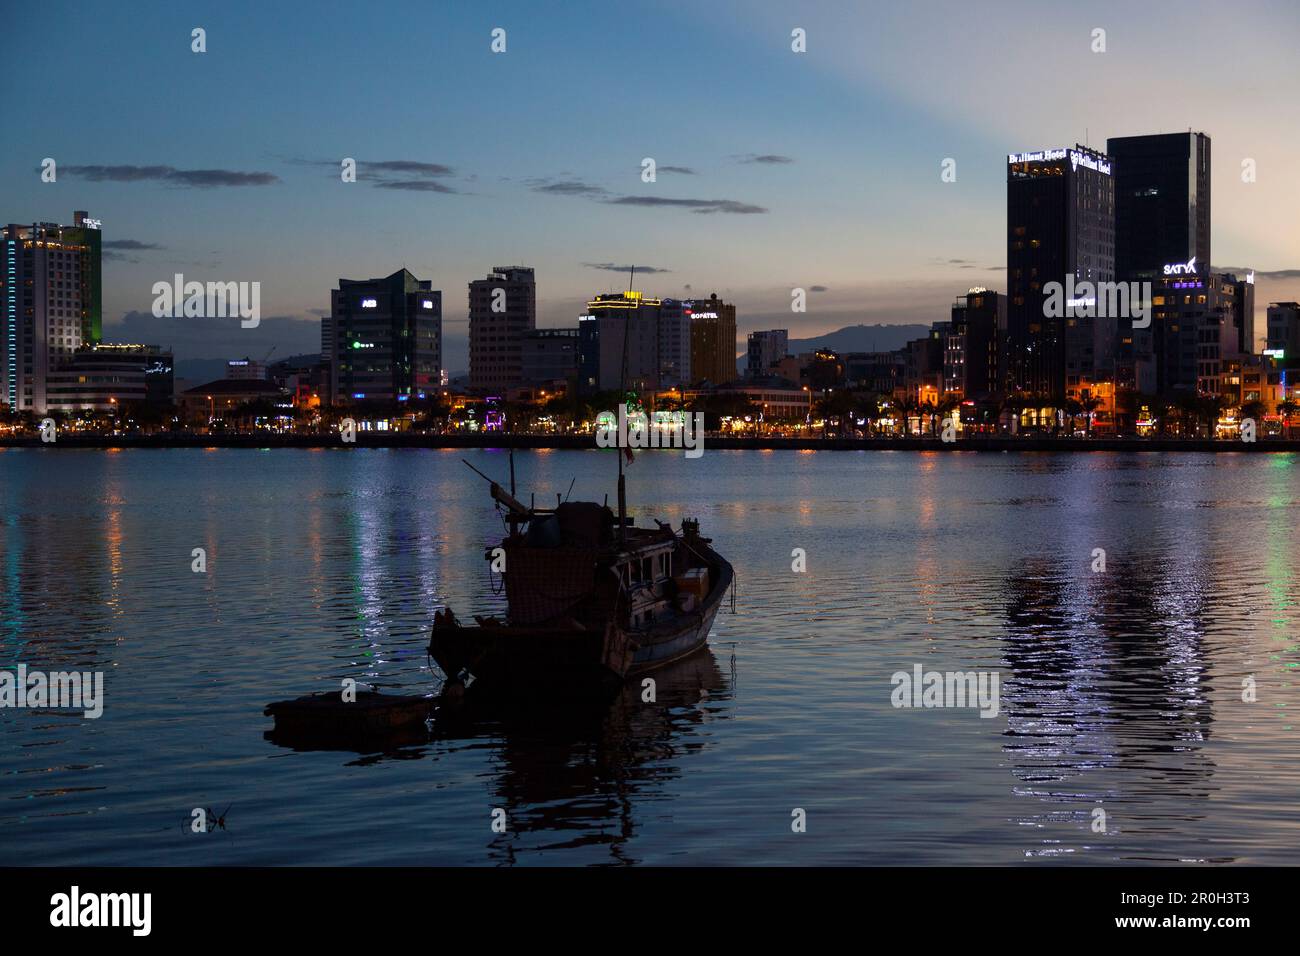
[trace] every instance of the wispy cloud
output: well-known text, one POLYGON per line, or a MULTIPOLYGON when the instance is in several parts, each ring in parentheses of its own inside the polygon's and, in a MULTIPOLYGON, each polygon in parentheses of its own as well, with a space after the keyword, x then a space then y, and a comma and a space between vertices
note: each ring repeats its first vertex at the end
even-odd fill
POLYGON ((618 195, 603 187, 580 180, 568 179, 534 179, 525 181, 531 190, 539 193, 586 198, 606 204, 647 208, 659 207, 682 208, 700 214, 726 213, 731 214, 760 214, 769 212, 767 208, 752 204, 728 199, 700 199, 637 195, 618 195))
MULTIPOLYGON (((375 188, 447 194, 457 194, 461 191, 437 180, 455 176, 456 172, 454 168, 445 164, 420 160, 395 159, 382 161, 356 160, 356 181, 367 182, 375 188)), ((331 177, 337 177, 342 168, 342 159, 308 159, 296 157, 285 160, 293 165, 329 168, 331 177)))
POLYGON ((614 199, 607 200, 610 204, 647 207, 676 207, 689 209, 693 212, 701 214, 723 213, 734 214, 761 214, 769 212, 767 208, 737 201, 724 199, 687 199, 651 196, 622 196, 614 199))
POLYGON ((672 270, 665 268, 637 265, 608 263, 592 263, 588 262, 582 264, 587 268, 620 273, 628 273, 635 267, 637 273, 646 274, 658 274, 671 272, 672 270))
POLYGON ((419 161, 401 160, 390 160, 388 161, 367 161, 358 163, 359 171, 367 173, 373 172, 378 174, 391 173, 413 174, 418 176, 435 177, 445 177, 454 175, 454 169, 443 164, 419 161))
POLYGON ((456 194, 458 190, 432 180, 395 180, 391 181, 382 181, 374 183, 376 188, 400 190, 433 192, 445 194, 456 194))
POLYGON ((542 180, 531 180, 527 182, 531 189, 537 192, 556 195, 594 197, 604 197, 609 195, 609 191, 602 187, 575 180, 562 180, 558 181, 542 180))
POLYGON ((666 172, 687 175, 696 175, 696 171, 688 167, 669 165, 661 165, 657 167, 657 172, 666 172))
POLYGON ((737 155, 735 158, 737 162, 748 164, 781 165, 794 163, 796 161, 791 157, 778 154, 750 154, 737 155))
POLYGON ((180 169, 164 165, 141 166, 131 165, 71 165, 61 167, 60 172, 91 181, 128 183, 141 182, 161 182, 165 184, 188 188, 207 188, 269 185, 280 181, 279 176, 266 172, 249 172, 221 169, 180 169))
POLYGON ((153 243, 148 243, 130 239, 116 239, 112 240, 106 240, 101 242, 101 248, 105 249, 128 250, 153 250, 165 248, 162 245, 153 243))
POLYGON ((825 292, 829 291, 828 287, 821 285, 812 285, 809 290, 811 292, 825 292))

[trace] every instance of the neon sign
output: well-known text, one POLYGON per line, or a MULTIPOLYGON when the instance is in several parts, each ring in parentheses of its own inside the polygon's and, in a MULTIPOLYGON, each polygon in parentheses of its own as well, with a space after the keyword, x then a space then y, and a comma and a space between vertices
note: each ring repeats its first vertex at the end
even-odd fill
POLYGON ((1064 148, 1025 152, 1017 154, 1009 154, 1008 160, 1009 164, 1056 161, 1066 158, 1068 151, 1064 148))
POLYGON ((1076 170, 1080 166, 1109 175, 1111 171, 1111 163, 1097 159, 1091 155, 1071 149, 1069 156, 1072 166, 1076 170))
POLYGON ((373 298, 366 298, 361 300, 361 308, 372 309, 377 307, 377 299, 373 298))
POLYGON ((1163 268, 1164 275, 1168 276, 1177 275, 1197 275, 1196 260, 1195 256, 1186 263, 1166 264, 1163 268))

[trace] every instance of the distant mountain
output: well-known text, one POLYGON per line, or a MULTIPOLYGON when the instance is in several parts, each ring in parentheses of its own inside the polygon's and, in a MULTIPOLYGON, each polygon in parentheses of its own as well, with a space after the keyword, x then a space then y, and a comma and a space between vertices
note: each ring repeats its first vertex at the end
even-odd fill
MULTIPOLYGON (((803 339, 790 339, 789 344, 789 354, 796 355, 822 349, 829 349, 841 354, 849 352, 891 351, 901 348, 909 341, 929 335, 929 326, 918 324, 890 325, 864 325, 860 324, 843 328, 819 336, 803 339)), ((737 359, 737 369, 743 374, 747 360, 743 355, 737 359)))
POLYGON ((853 352, 888 351, 901 348, 909 341, 927 336, 930 330, 928 325, 912 324, 908 325, 858 325, 846 327, 820 336, 806 339, 791 339, 789 343, 790 354, 795 355, 813 351, 819 348, 834 350, 838 353, 853 352))

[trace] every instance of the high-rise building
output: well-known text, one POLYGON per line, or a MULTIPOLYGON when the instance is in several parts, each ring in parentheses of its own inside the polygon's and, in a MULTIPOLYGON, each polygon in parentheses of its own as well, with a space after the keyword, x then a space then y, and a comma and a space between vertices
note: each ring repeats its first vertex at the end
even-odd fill
POLYGON ((501 392, 522 382, 522 337, 536 328, 536 286, 534 268, 520 266, 495 266, 486 278, 472 281, 469 285, 469 338, 470 388, 501 392))
POLYGON ((750 332, 747 337, 747 350, 746 377, 752 379, 770 374, 771 367, 782 361, 788 353, 788 330, 778 329, 750 332))
MULTIPOLYGON (((624 388, 641 392, 684 386, 691 383, 691 332, 688 305, 678 300, 651 298, 635 291, 596 296, 588 305, 588 314, 595 317, 599 352, 598 369, 598 385, 601 390, 624 388)), ((583 326, 580 319, 580 339, 583 326)))
POLYGON ((431 281, 418 279, 405 268, 387 277, 364 280, 339 279, 339 287, 331 293, 331 314, 322 333, 323 345, 328 342, 330 374, 330 400, 336 404, 371 400, 406 401, 439 387, 441 380, 442 340, 441 292, 431 288, 431 281))
POLYGON ((11 224, 0 230, 0 395, 0 402, 16 410, 44 413, 47 409, 46 378, 78 349, 97 342, 101 333, 101 251, 99 223, 80 211, 74 214, 75 227, 51 223, 11 224))
POLYGON ((696 300, 690 304, 690 376, 696 382, 708 381, 716 385, 730 382, 736 379, 736 307, 719 299, 715 293, 707 300, 696 300))
POLYGON ((1211 172, 1211 139, 1203 133, 1189 132, 1109 138, 1106 151, 1113 162, 1115 201, 1115 274, 1122 281, 1153 280, 1165 276, 1165 266, 1190 263, 1193 259, 1203 275, 1211 268, 1210 176, 1211 172))
POLYGON ((1179 393, 1212 395, 1222 393, 1225 363, 1241 357, 1240 347, 1242 318, 1238 311, 1240 299, 1235 276, 1208 273, 1204 275, 1190 272, 1175 276, 1164 276, 1153 281, 1151 323, 1150 329, 1134 331, 1137 358, 1142 361, 1148 353, 1154 357, 1154 383, 1143 376, 1140 391, 1169 397, 1179 393))
POLYGON ((1006 329, 1006 298, 996 292, 977 286, 955 300, 951 310, 951 318, 945 342, 944 391, 972 399, 982 399, 1003 393, 1003 345, 1006 329))
POLYGON ((1114 189, 1111 160, 1105 155, 1077 144, 1074 148, 1057 148, 1008 156, 1007 349, 1009 387, 1055 400, 1090 383, 1113 378, 1117 316, 1100 314, 1102 297, 1096 297, 1091 308, 1070 306, 1059 317, 1047 314, 1048 284, 1113 282, 1114 278, 1114 189))

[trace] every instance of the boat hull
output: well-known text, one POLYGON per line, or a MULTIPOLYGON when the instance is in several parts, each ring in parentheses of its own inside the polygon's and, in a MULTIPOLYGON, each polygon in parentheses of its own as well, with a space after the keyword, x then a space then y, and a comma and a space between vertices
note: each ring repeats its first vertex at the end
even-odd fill
POLYGON ((434 625, 428 652, 450 680, 472 678, 476 685, 518 693, 541 694, 599 692, 615 687, 628 677, 638 676, 688 656, 705 647, 713 622, 734 577, 730 564, 710 551, 708 556, 714 584, 698 609, 664 626, 646 631, 628 631, 610 623, 603 632, 563 628, 555 629, 486 624, 477 626, 434 625))

